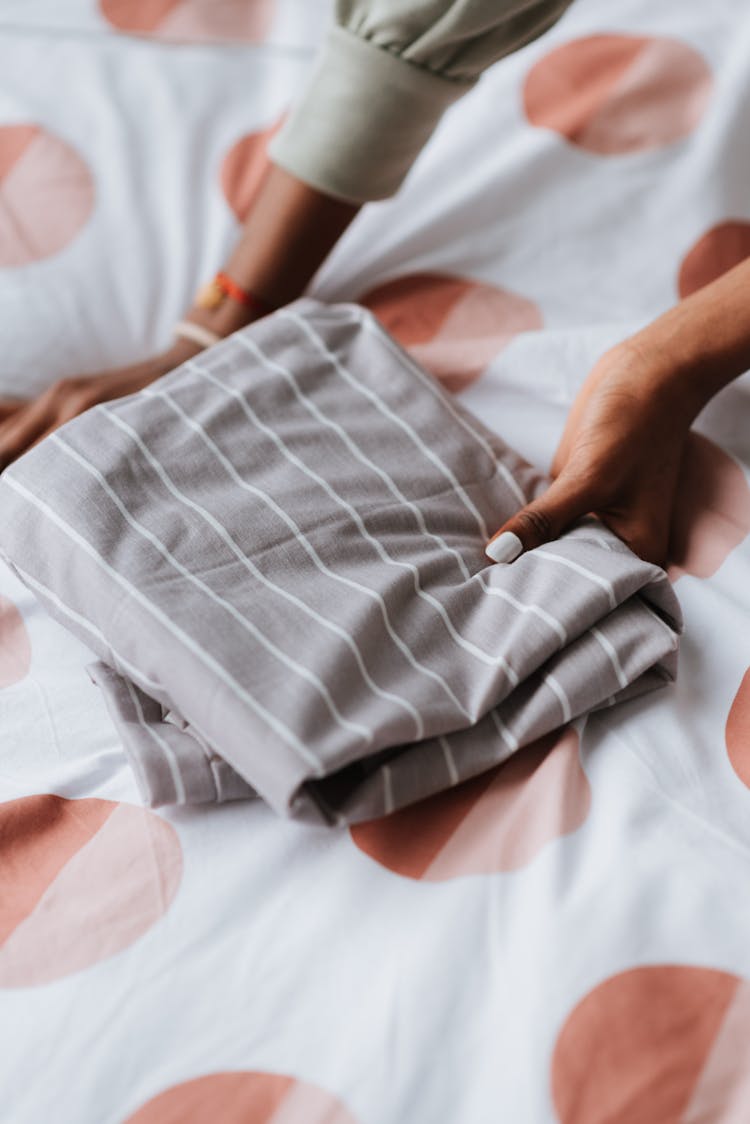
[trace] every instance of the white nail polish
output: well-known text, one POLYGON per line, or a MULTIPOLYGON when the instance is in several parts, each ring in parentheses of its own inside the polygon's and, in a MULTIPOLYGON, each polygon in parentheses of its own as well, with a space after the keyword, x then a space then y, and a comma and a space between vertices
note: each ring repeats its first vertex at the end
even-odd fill
POLYGON ((495 562, 509 563, 515 560, 523 551, 523 545, 519 537, 511 532, 503 532, 487 544, 485 548, 486 555, 495 562))

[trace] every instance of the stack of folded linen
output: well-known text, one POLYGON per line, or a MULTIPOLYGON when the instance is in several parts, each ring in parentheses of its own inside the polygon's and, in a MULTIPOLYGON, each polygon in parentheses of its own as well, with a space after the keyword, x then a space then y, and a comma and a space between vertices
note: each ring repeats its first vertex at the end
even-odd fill
POLYGON ((0 476, 0 553, 52 614, 98 655, 88 672, 102 690, 147 804, 196 803, 261 795, 278 813, 317 823, 352 823, 381 816, 484 771, 535 739, 593 709, 644 692, 674 678, 680 619, 678 603, 663 571, 639 559, 594 519, 508 565, 491 565, 483 552, 487 537, 540 490, 539 476, 411 360, 371 314, 353 304, 328 305, 304 298, 221 342, 136 394, 92 408, 31 449, 0 476))

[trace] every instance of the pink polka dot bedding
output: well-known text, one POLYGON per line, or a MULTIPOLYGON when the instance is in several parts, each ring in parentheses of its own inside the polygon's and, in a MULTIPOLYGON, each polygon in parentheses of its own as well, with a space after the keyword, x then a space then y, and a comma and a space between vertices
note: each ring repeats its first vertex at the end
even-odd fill
MULTIPOLYGON (((149 807, 106 696, 86 670, 102 653, 5 563, 0 564, 0 1116, 9 1122, 351 1124, 513 1121, 522 1124, 727 1124, 750 1118, 746 1033, 750 1022, 750 915, 745 904, 750 814, 750 399, 742 377, 700 415, 682 465, 667 574, 685 619, 676 681, 664 689, 577 716, 535 737, 512 755, 393 811, 337 826, 282 817, 263 799, 149 807)), ((745 4, 623 0, 602 7, 576 0, 546 35, 495 66, 446 115, 397 196, 364 209, 310 287, 315 301, 362 305, 452 398, 544 477, 577 390, 596 359, 617 341, 750 255, 746 146, 750 101, 745 4)), ((308 74, 330 6, 293 0, 10 1, 0 11, 0 295, 3 346, 0 397, 34 396, 60 377, 134 361, 165 347, 193 292, 233 245, 257 191, 264 152, 308 74)), ((271 740, 252 749, 269 763, 271 740)))

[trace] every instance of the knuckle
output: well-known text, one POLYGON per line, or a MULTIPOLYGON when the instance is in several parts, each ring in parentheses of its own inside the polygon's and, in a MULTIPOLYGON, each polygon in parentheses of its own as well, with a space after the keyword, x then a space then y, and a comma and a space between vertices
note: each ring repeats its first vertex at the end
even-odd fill
POLYGON ((89 408, 95 402, 91 387, 84 378, 73 378, 60 379, 51 389, 50 394, 52 407, 58 416, 74 416, 89 408))
POLYGON ((78 390, 71 394, 69 400, 71 409, 78 413, 85 411, 92 403, 92 398, 89 392, 82 390, 78 390))
POLYGON ((645 561, 658 565, 663 565, 667 552, 666 543, 661 536, 644 533, 634 533, 624 540, 630 549, 639 557, 645 561))
POLYGON ((82 408, 71 402, 68 402, 57 411, 55 416, 51 423, 51 428, 55 429, 74 419, 84 412, 82 408))
POLYGON ((76 391, 80 385, 80 380, 76 377, 65 377, 57 381, 50 390, 57 396, 67 396, 76 391))
POLYGON ((77 376, 70 376, 62 379, 55 383, 53 389, 56 393, 57 397, 64 398, 89 399, 92 388, 91 380, 85 377, 77 376))
POLYGON ((527 537, 535 542, 543 542, 553 537, 553 530, 552 521, 545 511, 539 509, 531 508, 518 514, 518 522, 521 532, 521 537, 527 537))

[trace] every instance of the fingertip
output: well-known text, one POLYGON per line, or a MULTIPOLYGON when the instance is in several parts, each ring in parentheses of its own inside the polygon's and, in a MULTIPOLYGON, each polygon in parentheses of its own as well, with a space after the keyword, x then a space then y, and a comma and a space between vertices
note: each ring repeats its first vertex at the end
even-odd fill
POLYGON ((509 563, 513 561, 522 553, 524 548, 520 539, 514 532, 505 530, 497 533, 485 546, 485 553, 493 562, 504 563, 509 563))

